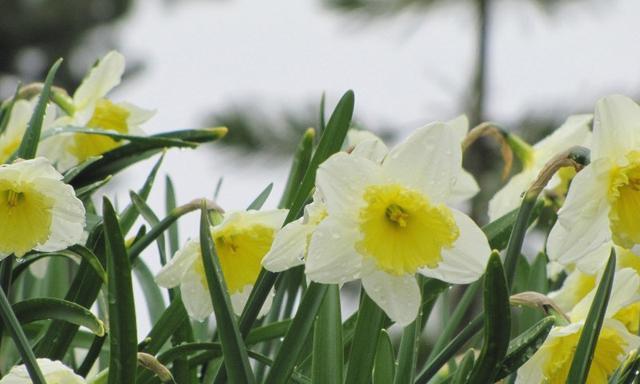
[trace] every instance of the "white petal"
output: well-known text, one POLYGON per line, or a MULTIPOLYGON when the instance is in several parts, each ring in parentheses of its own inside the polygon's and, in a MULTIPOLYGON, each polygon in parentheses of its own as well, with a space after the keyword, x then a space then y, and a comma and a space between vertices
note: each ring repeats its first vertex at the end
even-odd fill
POLYGON ((190 268, 184 273, 180 287, 181 297, 188 315, 192 318, 198 321, 203 321, 212 314, 213 308, 208 287, 203 285, 202 278, 195 270, 194 268, 190 268))
POLYGON ((365 187, 372 184, 380 184, 383 180, 380 166, 367 158, 348 155, 342 151, 333 155, 327 160, 319 166, 316 178, 316 185, 320 192, 324 198, 329 214, 342 214, 355 211, 365 203, 362 198, 365 187))
POLYGON ((63 183, 58 180, 46 178, 38 178, 34 180, 34 184, 40 192, 54 199, 54 203, 51 212, 52 216, 51 227, 51 231, 48 240, 43 244, 34 248, 38 251, 51 252, 64 249, 71 245, 79 243, 84 236, 85 216, 85 210, 81 201, 75 196, 75 192, 71 186, 63 183))
POLYGON ((488 213, 490 221, 494 221, 506 214, 519 207, 522 202, 522 195, 531 185, 537 176, 537 170, 533 169, 528 169, 512 177, 505 186, 496 193, 489 203, 488 213))
POLYGON ((117 104, 119 106, 125 109, 129 112, 129 116, 127 118, 127 125, 129 129, 129 134, 135 134, 140 135, 144 133, 138 127, 150 119, 156 114, 155 110, 144 109, 133 104, 126 102, 122 102, 117 104))
POLYGON ((188 270, 193 268, 193 264, 200 256, 200 243, 196 240, 189 240, 183 247, 178 250, 175 254, 158 273, 155 278, 155 282, 159 285, 166 288, 171 288, 180 284, 188 270))
POLYGON ((96 101, 103 97, 112 89, 120 83, 125 66, 125 61, 124 56, 115 51, 111 51, 99 61, 97 65, 91 69, 74 94, 73 99, 78 112, 83 113, 86 108, 89 116, 93 111, 93 107, 96 101))
POLYGON ((32 182, 37 179, 43 179, 61 180, 63 177, 51 164, 49 160, 43 157, 38 157, 30 160, 23 160, 10 164, 0 165, 0 173, 4 179, 4 177, 11 177, 10 174, 14 175, 16 181, 21 182, 32 182))
POLYGON ((460 143, 463 141, 469 130, 469 122, 467 116, 463 114, 463 115, 458 116, 451 120, 447 121, 447 123, 452 131, 456 134, 459 139, 460 143))
MULTIPOLYGON (((609 242, 611 238, 608 215, 609 209, 606 193, 608 178, 594 171, 594 162, 577 174, 574 178, 564 205, 559 211, 557 221, 549 235, 547 246, 549 258, 564 265, 581 262, 583 258, 590 256, 604 244, 609 242)), ((594 272, 584 270, 588 273, 594 272)))
POLYGON ((483 275, 491 252, 487 239, 485 235, 475 222, 463 213, 452 208, 451 210, 459 230, 459 236, 451 248, 442 250, 442 260, 435 269, 423 268, 418 271, 423 275, 456 284, 465 284, 473 282, 483 275))
MULTIPOLYGON (((79 384, 84 384, 86 380, 76 374, 71 369, 67 367, 59 361, 54 361, 44 358, 38 358, 36 361, 46 381, 52 383, 79 384)), ((0 384, 31 384, 32 382, 25 365, 18 365, 20 366, 15 366, 0 380, 0 384)))
POLYGON ((461 171, 461 165, 462 155, 460 139, 453 129, 447 123, 437 122, 428 125, 417 130, 404 141, 390 151, 383 163, 385 175, 395 181, 423 192, 436 204, 447 200, 453 189, 457 178, 461 171))
MULTIPOLYGON (((609 318, 615 315, 620 309, 638 300, 638 290, 640 287, 640 277, 632 268, 625 268, 615 272, 612 289, 606 311, 605 317, 609 318)), ((569 315, 570 318, 573 322, 586 319, 586 318, 594 298, 599 282, 599 280, 595 288, 574 306, 569 315)))
POLYGON ((593 120, 593 115, 587 114, 582 115, 571 115, 562 125, 549 135, 534 145, 536 157, 536 163, 540 166, 544 166, 544 164, 554 156, 568 149, 573 146, 579 145, 584 146, 589 142, 591 124, 593 120))
POLYGON ((306 225, 301 222, 305 219, 301 218, 288 224, 277 232, 271 248, 262 261, 262 266, 266 269, 273 272, 279 272, 304 263, 304 258, 306 254, 307 244, 307 238, 316 227, 313 225, 306 225))
POLYGON ((612 95, 603 98, 598 101, 596 105, 594 121, 593 142, 591 153, 591 157, 592 161, 602 158, 608 157, 617 162, 622 161, 628 152, 632 150, 636 150, 640 145, 640 107, 632 100, 626 96, 616 95, 612 95))
POLYGON ((565 313, 571 311, 578 302, 584 298, 579 295, 584 295, 584 291, 580 289, 588 283, 589 283, 589 280, 594 281, 595 286, 595 275, 586 274, 576 268, 575 270, 568 274, 560 289, 549 293, 548 295, 565 313))
POLYGON ((472 198, 478 193, 480 189, 473 175, 466 171, 463 168, 461 172, 458 176, 455 184, 451 194, 447 202, 450 203, 462 202, 468 200, 472 198))
POLYGON ((401 326, 406 326, 415 320, 420 306, 421 297, 418 285, 415 276, 411 275, 394 276, 374 267, 372 262, 367 262, 368 265, 361 278, 363 286, 367 294, 389 317, 392 320, 401 326))
POLYGON ((223 230, 231 225, 236 226, 247 227, 255 225, 260 225, 277 230, 280 229, 289 211, 285 209, 276 209, 274 210, 270 210, 258 211, 254 210, 244 211, 233 211, 225 213, 223 221, 212 229, 213 234, 223 230))
MULTIPOLYGON (((250 284, 244 287, 241 291, 230 295, 230 298, 234 313, 239 316, 240 316, 247 302, 251 292, 254 286, 250 284)), ((269 293, 264 303, 259 312, 258 317, 261 317, 267 314, 270 310, 273 299, 274 293, 273 288, 269 293)))
POLYGON ((382 140, 375 138, 377 139, 367 140, 362 142, 355 146, 351 153, 352 156, 357 156, 366 158, 376 163, 381 163, 389 151, 387 147, 382 140))
POLYGON ((305 266, 306 275, 313 281, 328 284, 341 284, 359 278, 362 265, 362 258, 355 249, 355 243, 360 238, 356 226, 348 222, 329 216, 317 227, 313 234, 310 242, 307 260, 305 266))

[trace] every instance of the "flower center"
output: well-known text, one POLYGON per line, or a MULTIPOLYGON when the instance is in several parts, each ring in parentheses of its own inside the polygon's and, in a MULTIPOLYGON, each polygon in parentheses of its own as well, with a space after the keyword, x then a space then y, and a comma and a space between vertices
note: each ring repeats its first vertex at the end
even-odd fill
MULTIPOLYGON (((261 225, 254 225, 247 227, 230 226, 213 235, 216 252, 219 259, 223 275, 230 294, 240 292, 246 286, 254 283, 261 269, 261 261, 269 250, 274 239, 275 231, 271 228, 261 225)), ((199 258, 196 265, 196 269, 203 280, 201 280, 206 287, 206 279, 201 259, 199 258)))
MULTIPOLYGON (((606 383, 609 376, 616 369, 619 364, 619 356, 623 354, 626 343, 620 335, 614 329, 605 327, 602 330, 597 342, 592 363, 587 379, 586 383, 591 384, 606 383)), ((542 368, 546 379, 543 383, 550 384, 565 384, 581 332, 581 331, 571 334, 554 338, 551 342, 545 344, 539 352, 544 353, 548 356, 547 360, 542 368)))
MULTIPOLYGON (((86 127, 97 129, 110 130, 125 134, 129 132, 127 121, 130 113, 127 109, 117 105, 106 99, 100 99, 97 103, 93 114, 86 127)), ((96 156, 115 148, 119 145, 118 142, 109 137, 103 136, 84 134, 74 134, 74 141, 69 150, 72 155, 73 155, 81 162, 92 156, 96 156)))
POLYGON ((610 224, 614 242, 626 248, 630 248, 636 244, 640 244, 640 222, 638 218, 640 215, 640 152, 631 152, 628 157, 630 161, 628 166, 618 167, 611 171, 608 195, 608 199, 611 205, 611 209, 609 214, 610 224))
POLYGON ((18 257, 23 255, 37 246, 46 242, 49 238, 52 216, 51 210, 53 206, 53 200, 28 185, 15 186, 5 182, 0 181, 0 251, 4 253, 15 253, 18 257))
POLYGON ((415 273, 419 268, 426 267, 432 268, 437 266, 441 260, 441 249, 451 247, 460 233, 451 212, 445 205, 432 205, 426 196, 415 190, 395 184, 370 186, 366 189, 363 197, 366 204, 361 210, 359 215, 362 238, 356 245, 357 250, 365 256, 373 258, 379 268, 390 274, 398 275, 415 273))

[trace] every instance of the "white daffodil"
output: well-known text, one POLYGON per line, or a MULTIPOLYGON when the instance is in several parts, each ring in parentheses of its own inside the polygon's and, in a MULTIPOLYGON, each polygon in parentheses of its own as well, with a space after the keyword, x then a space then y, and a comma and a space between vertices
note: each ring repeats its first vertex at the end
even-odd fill
MULTIPOLYGON (((59 361, 54 361, 44 358, 38 358, 37 362, 47 384, 82 384, 86 383, 85 379, 75 373, 59 361)), ((0 380, 0 384, 31 384, 32 382, 25 365, 18 365, 20 366, 15 366, 0 380)))
MULTIPOLYGON (((587 381, 590 384, 606 383, 608 378, 619 365, 628 353, 640 346, 640 338, 628 330, 622 322, 618 321, 619 316, 631 305, 638 302, 638 287, 640 287, 640 278, 635 271, 629 268, 625 268, 616 272, 609 301, 605 315, 605 320, 598 339, 587 381)), ((517 384, 565 383, 568 375, 578 341, 585 324, 585 320, 595 294, 596 287, 578 303, 569 314, 571 323, 565 326, 554 327, 543 344, 533 356, 519 369, 516 381, 517 384)))
MULTIPOLYGON (((575 115, 569 117, 562 125, 551 134, 526 150, 524 155, 523 168, 521 172, 513 176, 505 186, 490 200, 488 211, 490 221, 493 221, 519 207, 523 193, 528 189, 548 161, 556 155, 576 145, 587 146, 590 141, 590 127, 593 119, 593 115, 575 115)), ((569 180, 575 175, 575 170, 571 167, 564 167, 551 181, 547 189, 552 190, 559 187, 562 194, 566 193, 569 180)))
POLYGON ((45 252, 58 251, 78 242, 82 238, 85 221, 85 212, 82 202, 78 200, 72 187, 62 182, 62 175, 54 169, 48 160, 44 158, 19 161, 11 164, 0 165, 0 259, 14 253, 19 258, 32 249, 45 252))
POLYGON ((596 105, 590 165, 586 166, 573 180, 566 201, 558 213, 558 219, 550 233, 547 246, 549 258, 565 265, 574 264, 584 272, 593 273, 601 268, 608 256, 607 244, 612 242, 627 249, 640 243, 640 223, 637 219, 640 211, 640 107, 632 100, 623 96, 613 95, 599 100, 596 105))
POLYGON ((551 292, 547 295, 565 312, 568 312, 590 292, 596 287, 596 275, 588 274, 582 272, 578 269, 575 269, 569 273, 563 282, 561 288, 553 292, 551 292))
MULTIPOLYGON (((34 110, 36 100, 21 100, 15 102, 11 110, 9 120, 5 129, 0 135, 0 164, 7 162, 19 147, 21 143, 34 110)), ((46 110, 43 123, 43 130, 47 129, 52 125, 56 115, 55 107, 50 103, 46 110)))
MULTIPOLYGON (((307 256, 309 243, 313 232, 327 215, 327 210, 320 193, 316 190, 312 203, 306 206, 303 217, 288 224, 277 233, 272 248, 263 260, 263 266, 268 270, 275 272, 280 272, 295 266, 302 265, 307 256)), ((350 155, 365 158, 377 163, 382 163, 389 151, 384 142, 376 135, 368 131, 351 129, 347 135, 345 148, 350 155)), ((460 172, 456 178, 455 185, 447 202, 453 203, 469 199, 479 191, 479 187, 471 174, 460 167, 460 172)), ((468 120, 464 115, 451 120, 447 123, 452 131, 462 140, 468 131, 468 120)))
MULTIPOLYGON (((125 67, 125 59, 121 54, 115 51, 111 51, 98 62, 89 72, 75 92, 72 99, 70 115, 61 117, 54 122, 54 127, 76 126, 114 131, 118 133, 139 135, 144 133, 140 130, 139 126, 152 117, 154 112, 142 109, 129 103, 115 103, 106 98, 107 94, 120 83, 125 67)), ((93 156, 99 155, 120 145, 117 141, 105 136, 82 134, 59 134, 46 139, 42 144, 40 153, 49 158, 54 159, 57 166, 60 170, 65 170, 93 156)))
POLYGON ((490 252, 487 239, 478 226, 466 215, 445 205, 453 190, 461 168, 461 135, 447 123, 436 122, 417 130, 405 141, 390 151, 382 163, 344 153, 336 153, 319 167, 316 180, 317 188, 324 198, 328 215, 315 230, 311 238, 305 268, 308 279, 322 283, 339 284, 360 278, 367 293, 397 324, 406 325, 415 319, 421 299, 415 275, 417 273, 455 283, 470 283, 483 274, 490 252))
MULTIPOLYGON (((234 312, 240 315, 261 269, 261 261, 271 246, 276 232, 281 226, 287 214, 287 210, 281 210, 236 212, 226 213, 222 223, 211 228, 211 233, 232 304, 234 312)), ((154 280, 162 287, 171 288, 179 285, 183 302, 189 315, 200 322, 206 319, 213 310, 203 265, 199 241, 189 240, 161 270, 154 280)), ((267 301, 262 309, 262 313, 266 313, 271 305, 267 301)))

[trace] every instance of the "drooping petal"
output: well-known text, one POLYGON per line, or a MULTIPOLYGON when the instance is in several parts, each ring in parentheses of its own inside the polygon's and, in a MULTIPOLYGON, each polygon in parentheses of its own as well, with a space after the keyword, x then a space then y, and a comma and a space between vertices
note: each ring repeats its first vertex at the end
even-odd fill
MULTIPOLYGON (((253 288, 253 285, 246 285, 241 291, 231 294, 230 298, 234 313, 239 316, 240 316, 247 302, 251 292, 253 288)), ((258 316, 261 317, 267 314, 270 310, 274 294, 272 289, 268 295, 264 303, 259 312, 258 316)))
MULTIPOLYGON (((80 376, 75 374, 72 369, 68 368, 61 361, 54 361, 44 358, 38 358, 36 361, 45 379, 48 383, 81 384, 86 383, 85 379, 80 376)), ((25 365, 14 366, 0 381, 0 384, 31 384, 32 382, 27 369, 25 365)))
POLYGON ((120 83, 125 66, 125 60, 123 55, 115 51, 111 51, 100 60, 96 66, 91 69, 74 94, 73 99, 77 112, 84 115, 84 119, 88 119, 92 112, 93 107, 97 101, 102 98, 111 90, 120 83))
POLYGON ((415 131, 403 142, 390 151, 383 163, 385 175, 395 181, 418 190, 426 194, 433 203, 445 202, 451 194, 461 170, 462 153, 460 139, 453 129, 446 123, 439 122, 430 124, 415 131))
POLYGON ((310 280, 327 284, 341 284, 359 278, 362 265, 362 256, 357 253, 355 245, 360 236, 357 230, 357 226, 347 221, 330 215, 318 226, 311 237, 305 269, 306 274, 310 280))
POLYGON ((616 95, 613 95, 602 98, 597 102, 595 111, 593 137, 593 143, 591 153, 591 160, 594 161, 603 158, 610 158, 616 162, 624 162, 626 154, 632 150, 637 150, 640 146, 640 107, 632 100, 626 96, 616 95))
POLYGON ((279 272, 304 263, 304 259, 307 247, 307 240, 315 226, 303 224, 303 217, 297 220, 288 224, 277 232, 273 243, 269 251, 262 260, 262 266, 266 269, 273 272, 279 272))
POLYGON ((175 254, 159 272, 155 278, 156 283, 161 286, 167 288, 171 288, 179 285, 184 278, 187 271, 193 267, 193 263, 200 257, 200 243, 196 240, 189 240, 183 247, 178 250, 175 254))
POLYGON ((180 286, 181 297, 188 315, 192 318, 198 321, 204 321, 213 312, 213 308, 209 291, 203 276, 194 268, 188 268, 184 274, 180 286))
POLYGON ((558 213, 558 220, 550 232, 547 245, 549 258, 564 265, 575 263, 586 273, 595 273, 595 271, 583 269, 587 265, 595 265, 592 261, 586 262, 582 260, 595 254, 603 245, 611 241, 611 233, 609 225, 609 205, 606 198, 607 182, 607 176, 595 171, 599 164, 592 163, 577 174, 573 181, 566 200, 563 206, 558 213))
POLYGON ((344 214, 348 212, 356 212, 364 203, 362 198, 365 187, 372 184, 379 184, 384 181, 379 164, 363 157, 353 156, 341 152, 333 155, 326 161, 319 166, 316 178, 316 186, 324 198, 329 214, 344 214))
POLYGON ((451 209, 457 225, 459 229, 459 236, 451 248, 446 248, 442 250, 442 260, 436 268, 423 268, 419 270, 419 273, 425 276, 439 279, 448 282, 456 284, 467 284, 475 281, 484 273, 491 251, 487 239, 485 235, 475 222, 474 222, 465 214, 455 209, 451 209))
POLYGON ((406 326, 415 320, 419 309, 421 297, 418 285, 415 276, 407 274, 398 276, 390 274, 378 269, 370 262, 366 262, 367 266, 363 272, 362 277, 362 284, 367 294, 389 317, 392 320, 401 326, 406 326))

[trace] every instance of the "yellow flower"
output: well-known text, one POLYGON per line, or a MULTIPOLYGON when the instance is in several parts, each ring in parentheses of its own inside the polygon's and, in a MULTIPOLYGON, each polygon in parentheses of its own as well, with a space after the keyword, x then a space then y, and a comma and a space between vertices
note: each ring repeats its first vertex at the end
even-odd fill
MULTIPOLYGON (((59 361, 54 361, 44 358, 38 358, 37 362, 47 384, 82 384, 86 383, 85 379, 80 376, 75 374, 72 370, 64 365, 59 361)), ((31 384, 32 382, 25 365, 18 365, 20 366, 15 366, 0 380, 0 384, 31 384)))
POLYGON ((339 153, 332 156, 318 168, 316 187, 324 199, 328 215, 317 227, 311 237, 305 268, 308 279, 322 283, 339 284, 360 278, 367 293, 397 324, 406 325, 415 320, 420 302, 420 295, 415 276, 416 273, 454 283, 470 283, 483 274, 490 251, 486 237, 474 222, 464 214, 446 205, 452 196, 459 176, 462 171, 461 162, 462 156, 460 143, 465 132, 448 123, 436 122, 419 129, 385 156, 381 163, 362 157, 339 153))
MULTIPOLYGON (((287 210, 273 210, 269 211, 227 212, 222 223, 211 228, 211 233, 234 311, 240 315, 261 269, 261 261, 271 246, 276 232, 282 224, 287 214, 287 210)), ((189 240, 161 270, 156 277, 156 282, 163 287, 171 288, 179 285, 186 310, 192 318, 201 321, 207 318, 213 310, 202 260, 199 241, 189 240)), ((270 304, 266 303, 263 307, 263 313, 269 310, 270 304)))
POLYGON ((46 252, 59 251, 77 242, 82 238, 85 219, 85 212, 82 202, 76 198, 73 188, 61 181, 62 175, 53 168, 47 159, 37 157, 36 159, 20 161, 10 164, 0 165, 0 259, 14 253, 18 258, 33 249, 46 252))
MULTIPOLYGON (((111 51, 100 60, 96 66, 91 69, 75 92, 72 99, 70 115, 61 117, 54 122, 53 127, 64 127, 69 126, 108 130, 123 134, 131 134, 140 135, 144 133, 138 127, 153 116, 153 112, 145 110, 128 103, 115 103, 106 98, 107 93, 119 84, 125 67, 124 57, 116 51, 111 51)), ((56 166, 61 170, 65 170, 84 161, 89 157, 99 155, 120 145, 120 142, 106 136, 82 134, 67 134, 55 135, 43 141, 40 151, 44 156, 55 160, 56 166)))
POLYGON ((549 258, 565 265, 574 264, 586 273, 596 273, 606 261, 608 244, 612 241, 617 245, 629 249, 640 242, 640 223, 637 219, 640 208, 640 131, 640 107, 632 100, 623 96, 616 95, 603 98, 596 104, 591 155, 591 163, 576 175, 572 183, 566 200, 559 212, 559 217, 549 236, 548 245, 549 258))

